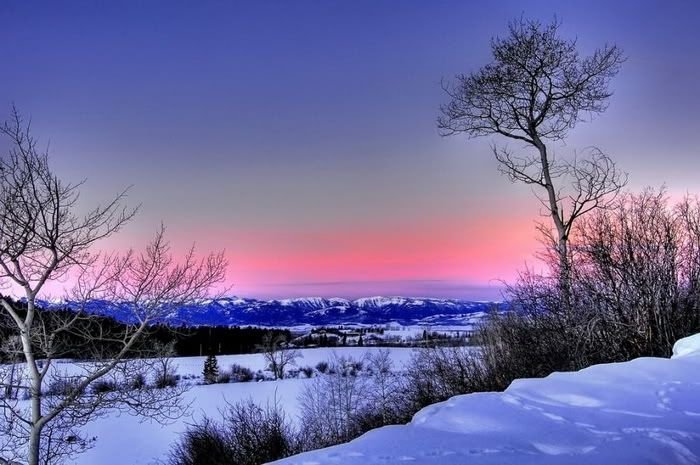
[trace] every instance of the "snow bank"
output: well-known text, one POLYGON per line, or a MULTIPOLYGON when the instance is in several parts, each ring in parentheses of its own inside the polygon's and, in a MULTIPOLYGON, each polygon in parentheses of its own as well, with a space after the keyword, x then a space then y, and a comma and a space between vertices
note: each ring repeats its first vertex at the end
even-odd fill
POLYGON ((684 338, 678 341, 674 345, 673 350, 673 354, 672 358, 675 358, 684 356, 693 355, 700 356, 700 333, 692 336, 684 338))
POLYGON ((349 443, 277 461, 275 465, 369 465, 373 464, 500 465, 555 464, 559 465, 624 464, 691 465, 700 463, 700 334, 676 342, 671 359, 641 358, 623 363, 596 365, 577 372, 553 374, 545 378, 516 380, 504 393, 481 393, 459 396, 421 410, 409 425, 384 427, 373 431, 349 443))

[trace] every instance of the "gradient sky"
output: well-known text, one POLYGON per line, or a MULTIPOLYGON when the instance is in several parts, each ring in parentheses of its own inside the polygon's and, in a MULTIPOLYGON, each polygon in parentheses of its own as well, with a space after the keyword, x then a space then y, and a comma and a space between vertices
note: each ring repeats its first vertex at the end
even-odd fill
POLYGON ((103 199, 131 184, 130 201, 143 206, 139 217, 104 248, 141 247, 163 220, 177 250, 195 241, 201 251, 225 249, 231 263, 229 278, 235 294, 258 297, 397 294, 485 299, 497 296, 500 279, 512 279, 538 248, 534 226, 538 209, 529 189, 499 175, 488 148, 490 139, 440 138, 435 126, 438 106, 445 101, 439 80, 478 68, 489 60, 489 38, 504 31, 508 20, 522 16, 563 20, 563 35, 577 37, 583 53, 606 42, 617 42, 630 57, 613 84, 615 94, 606 114, 578 127, 559 152, 597 144, 630 173, 630 189, 666 184, 671 193, 700 192, 700 2, 637 1, 595 2, 498 2, 320 1, 288 2, 1 2, 0 7, 0 110, 14 103, 33 118, 35 134, 51 144, 55 169, 66 179, 88 179, 84 192, 86 203, 103 199))

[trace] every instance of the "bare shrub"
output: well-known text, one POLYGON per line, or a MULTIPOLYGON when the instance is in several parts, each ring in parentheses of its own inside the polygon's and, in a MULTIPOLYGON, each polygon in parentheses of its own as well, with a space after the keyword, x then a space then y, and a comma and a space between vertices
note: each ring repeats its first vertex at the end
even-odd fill
POLYGON ((329 363, 325 361, 322 361, 316 364, 316 370, 320 373, 324 374, 328 371, 329 367, 329 363))
POLYGON ((311 448, 325 447, 351 440, 362 432, 362 417, 370 410, 370 401, 367 395, 370 385, 368 377, 358 376, 355 367, 357 362, 351 358, 337 357, 330 364, 335 374, 315 378, 313 382, 305 387, 299 399, 301 408, 302 428, 301 434, 306 442, 306 447, 311 448))
POLYGON ((189 428, 180 441, 172 447, 165 462, 166 465, 259 465, 289 456, 299 451, 297 436, 277 402, 264 408, 250 401, 227 405, 220 421, 207 418, 189 428))
POLYGON ((238 382, 248 382, 254 380, 254 373, 249 368, 236 364, 232 364, 231 369, 231 376, 233 381, 238 382))
POLYGON ((118 387, 116 381, 112 380, 103 379, 96 382, 91 385, 92 392, 95 394, 101 394, 116 391, 118 387))
MULTIPOLYGON (((542 275, 526 272, 508 290, 511 311, 506 314, 494 314, 474 337, 481 347, 479 372, 475 379, 481 380, 481 389, 503 389, 515 378, 544 376, 554 371, 576 370, 597 363, 622 361, 641 356, 669 356, 675 340, 700 330, 699 292, 700 262, 700 204, 696 198, 688 198, 672 206, 664 192, 647 189, 639 195, 625 194, 607 209, 594 212, 582 220, 574 235, 570 292, 568 306, 561 302, 556 272, 542 275)), ((554 269, 557 265, 555 259, 549 263, 554 269)))
POLYGON ((469 347, 447 347, 437 346, 432 348, 422 349, 415 352, 407 368, 403 385, 403 398, 406 404, 403 408, 406 414, 411 414, 428 405, 445 400, 450 397, 474 391, 475 374, 479 372, 479 363, 473 348, 469 347))
POLYGON ((368 402, 371 407, 361 420, 361 430, 368 430, 375 427, 404 422, 408 421, 414 412, 406 412, 407 405, 402 395, 401 388, 401 375, 395 372, 390 349, 381 349, 366 356, 366 370, 371 373, 368 392, 368 402))
POLYGON ((177 386, 179 381, 179 376, 171 358, 163 358, 158 361, 154 378, 154 386, 158 389, 168 388, 177 386))
POLYGON ((146 376, 142 373, 136 373, 130 382, 130 388, 136 390, 140 389, 144 389, 147 385, 146 376))

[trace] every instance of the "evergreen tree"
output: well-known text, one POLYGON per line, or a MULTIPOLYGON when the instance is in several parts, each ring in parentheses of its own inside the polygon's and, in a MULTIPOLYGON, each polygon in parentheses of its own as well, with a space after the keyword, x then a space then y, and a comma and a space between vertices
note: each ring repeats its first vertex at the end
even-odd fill
POLYGON ((204 380, 207 384, 211 384, 216 382, 218 378, 219 373, 218 362, 216 356, 212 354, 207 357, 204 364, 203 374, 204 380))

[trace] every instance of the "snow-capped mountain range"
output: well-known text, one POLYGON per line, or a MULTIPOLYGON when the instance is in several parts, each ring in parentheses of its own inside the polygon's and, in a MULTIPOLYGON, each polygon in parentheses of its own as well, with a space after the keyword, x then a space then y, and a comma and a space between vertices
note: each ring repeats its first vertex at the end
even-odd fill
MULTIPOLYGON (((464 326, 473 324, 474 320, 497 305, 491 302, 478 302, 449 299, 393 297, 381 297, 377 296, 351 300, 339 298, 323 298, 319 297, 270 300, 230 297, 202 301, 195 304, 174 308, 158 322, 180 326, 228 325, 241 325, 288 327, 304 325, 323 326, 328 325, 351 324, 379 325, 393 323, 404 325, 439 325, 464 326)), ((92 313, 113 317, 122 321, 130 321, 132 312, 127 304, 96 299, 87 305, 87 310, 92 313)), ((44 302, 47 308, 76 307, 75 302, 44 302)))

